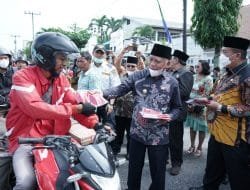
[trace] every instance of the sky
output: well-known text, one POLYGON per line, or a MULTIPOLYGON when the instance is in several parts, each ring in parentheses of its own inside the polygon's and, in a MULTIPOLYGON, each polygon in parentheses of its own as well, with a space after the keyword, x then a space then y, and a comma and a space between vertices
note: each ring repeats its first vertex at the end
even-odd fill
MULTIPOLYGON (((76 23, 78 27, 85 28, 88 26, 92 18, 99 18, 104 15, 118 19, 124 16, 128 16, 146 18, 161 19, 158 7, 156 0, 2 0, 1 4, 0 19, 0 46, 7 48, 14 51, 17 46, 17 49, 23 48, 27 41, 32 40, 32 18, 31 14, 25 14, 25 12, 32 12, 40 15, 34 15, 34 31, 37 32, 42 28, 59 27, 65 30, 69 30, 69 27, 76 23), (15 45, 15 38, 16 39, 16 47, 15 45)), ((183 11, 182 4, 183 0, 159 0, 166 22, 177 22, 181 23, 183 16, 182 17, 183 11)), ((187 18, 188 23, 191 23, 191 17, 193 13, 193 0, 187 0, 187 18)), ((250 4, 250 0, 243 0, 243 5, 250 4)))

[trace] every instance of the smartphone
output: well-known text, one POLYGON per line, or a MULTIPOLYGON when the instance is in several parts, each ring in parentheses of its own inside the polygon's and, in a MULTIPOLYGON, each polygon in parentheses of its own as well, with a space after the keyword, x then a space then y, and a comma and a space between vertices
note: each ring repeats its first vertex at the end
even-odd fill
POLYGON ((133 44, 133 48, 132 49, 133 51, 137 51, 138 50, 138 46, 135 44, 133 44))
POLYGON ((127 62, 125 58, 123 58, 121 62, 121 65, 124 66, 125 66, 126 62, 127 62))

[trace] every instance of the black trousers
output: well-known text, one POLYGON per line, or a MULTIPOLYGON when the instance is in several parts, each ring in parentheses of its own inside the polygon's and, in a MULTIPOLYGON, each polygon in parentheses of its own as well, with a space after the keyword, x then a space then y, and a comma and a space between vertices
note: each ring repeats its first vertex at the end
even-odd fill
POLYGON ((14 172, 13 173, 12 161, 12 157, 8 156, 3 156, 5 157, 0 156, 0 186, 0 190, 11 190, 15 183, 14 172))
POLYGON ((183 162, 183 134, 184 132, 183 121, 173 121, 175 122, 170 122, 169 133, 169 149, 171 158, 171 162, 172 166, 181 166, 183 162))
POLYGON ((208 146, 207 161, 205 173, 203 181, 204 186, 206 190, 218 190, 220 185, 223 180, 226 173, 228 174, 231 190, 243 190, 250 189, 250 158, 249 160, 250 153, 249 146, 246 142, 242 141, 238 147, 234 146, 231 146, 220 143, 215 140, 214 136, 211 136, 209 140, 208 146))
POLYGON ((130 147, 129 151, 130 157, 129 161, 128 180, 127 184, 128 186, 128 190, 140 190, 141 182, 142 171, 144 164, 145 154, 147 148, 148 154, 150 171, 152 182, 149 189, 152 190, 164 190, 165 188, 165 174, 166 170, 167 152, 167 146, 169 145, 145 145, 131 138, 130 141, 130 147))
POLYGON ((115 121, 116 125, 115 126, 115 130, 117 135, 114 141, 111 142, 111 146, 113 150, 114 154, 116 154, 120 152, 122 144, 123 144, 124 134, 126 129, 127 146, 127 155, 129 152, 129 143, 130 137, 129 139, 130 130, 131 120, 133 119, 125 117, 115 116, 115 121))

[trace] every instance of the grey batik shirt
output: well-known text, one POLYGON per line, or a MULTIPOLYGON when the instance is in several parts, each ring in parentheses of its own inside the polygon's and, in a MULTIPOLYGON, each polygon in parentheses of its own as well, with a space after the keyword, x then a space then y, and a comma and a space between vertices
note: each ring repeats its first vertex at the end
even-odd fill
POLYGON ((134 98, 134 104, 130 134, 131 138, 147 145, 161 145, 168 144, 169 140, 168 136, 169 132, 168 129, 168 125, 161 120, 153 119, 146 119, 141 116, 140 112, 143 108, 147 108, 166 113, 170 114, 172 117, 172 121, 178 118, 182 104, 181 103, 180 94, 178 86, 178 83, 175 78, 170 75, 166 74, 156 77, 151 77, 148 69, 143 69, 145 70, 135 72, 134 74, 129 76, 127 80, 123 81, 121 85, 110 89, 105 90, 103 93, 104 97, 108 99, 114 98, 122 96, 126 94, 130 91, 132 91, 134 98))

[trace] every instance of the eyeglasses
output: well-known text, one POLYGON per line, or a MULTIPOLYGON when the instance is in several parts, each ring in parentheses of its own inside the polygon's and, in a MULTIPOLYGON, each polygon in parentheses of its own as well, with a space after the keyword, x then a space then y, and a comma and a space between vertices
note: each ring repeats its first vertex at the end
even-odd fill
POLYGON ((126 65, 127 68, 135 68, 137 66, 133 65, 126 65))
POLYGON ((197 65, 196 64, 195 68, 199 68, 201 66, 197 65))

